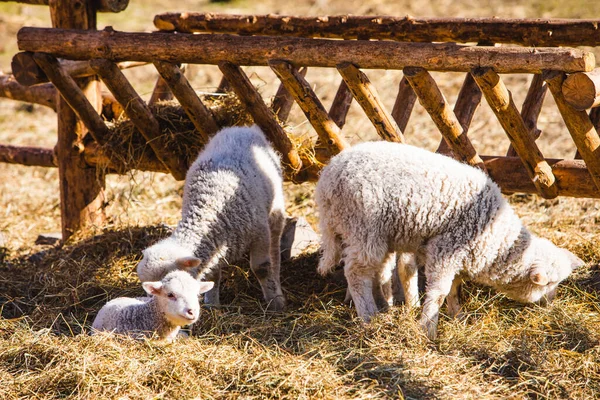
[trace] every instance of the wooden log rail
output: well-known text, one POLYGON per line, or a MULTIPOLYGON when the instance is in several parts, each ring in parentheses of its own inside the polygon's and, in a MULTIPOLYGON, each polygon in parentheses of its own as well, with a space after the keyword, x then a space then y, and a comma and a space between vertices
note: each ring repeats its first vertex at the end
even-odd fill
POLYGON ((163 13, 155 16, 154 23, 157 28, 164 31, 226 33, 246 35, 313 37, 355 39, 363 38, 417 42, 454 42, 465 43, 485 41, 491 43, 506 43, 530 46, 600 46, 600 19, 526 19, 494 18, 427 18, 380 16, 360 16, 346 15, 311 17, 275 15, 239 15, 204 13, 189 13, 163 13))
POLYGON ((600 105, 600 68, 597 68, 590 72, 576 73, 568 76, 562 86, 562 91, 567 102, 573 107, 578 110, 584 110, 590 108, 596 107, 600 105))
POLYGON ((57 92, 55 88, 52 84, 47 84, 30 87, 24 86, 17 82, 13 75, 0 75, 0 97, 3 97, 15 100, 43 105, 48 107, 56 111, 56 100, 57 92))
MULTIPOLYGON (((11 70, 17 82, 25 86, 30 86, 42 83, 49 82, 49 79, 33 59, 33 53, 29 52, 22 52, 16 54, 13 58, 11 64, 11 70)), ((74 78, 80 78, 93 76, 97 73, 90 67, 90 61, 80 61, 62 60, 61 65, 62 69, 69 75, 74 78)), ((127 69, 148 64, 144 62, 124 62, 117 64, 120 69, 127 69)))
MULTIPOLYGON (((126 9, 129 3, 129 0, 98 0, 95 2, 97 7, 96 11, 103 12, 108 12, 117 13, 122 11, 126 9)), ((51 0, 0 0, 0 2, 14 2, 23 4, 36 5, 44 5, 48 6, 51 0)))
MULTIPOLYGON (((591 175, 587 169, 584 160, 571 160, 545 159, 551 168, 556 180, 559 196, 594 198, 600 198, 600 191, 595 185, 591 175)), ((537 193, 537 189, 530 178, 519 157, 508 157, 480 156, 484 161, 486 170, 493 180, 501 186, 503 191, 509 193, 519 192, 524 193, 537 193)), ((12 163, 33 166, 56 167, 53 151, 49 149, 9 146, 0 145, 0 162, 12 163)), ((114 173, 115 169, 111 168, 111 162, 94 143, 84 148, 84 161, 90 166, 100 166, 108 169, 107 173, 114 173)), ((146 159, 135 167, 139 170, 168 173, 166 167, 156 159, 146 159)), ((312 173, 302 175, 301 181, 316 181, 318 177, 318 170, 312 173)), ((298 183, 298 175, 293 180, 298 183)))
POLYGON ((254 66, 267 66, 270 59, 286 60, 296 66, 334 67, 345 62, 350 62, 359 68, 376 69, 401 69, 407 66, 419 67, 433 71, 447 71, 466 72, 478 67, 492 68, 498 73, 539 73, 547 69, 560 70, 569 73, 591 71, 595 65, 594 54, 580 50, 564 48, 539 48, 466 46, 449 43, 408 43, 384 41, 346 41, 323 39, 260 37, 246 37, 226 35, 203 35, 162 33, 130 33, 107 30, 103 32, 24 27, 20 29, 17 36, 19 49, 34 52, 47 52, 59 57, 75 60, 85 60, 102 58, 117 62, 126 60, 151 62, 162 61, 203 64, 218 64, 226 61, 237 65, 254 66))

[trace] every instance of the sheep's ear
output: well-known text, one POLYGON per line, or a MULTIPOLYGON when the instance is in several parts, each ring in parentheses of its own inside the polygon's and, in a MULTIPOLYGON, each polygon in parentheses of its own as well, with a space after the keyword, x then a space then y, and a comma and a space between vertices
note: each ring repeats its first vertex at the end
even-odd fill
POLYGON ((189 257, 182 257, 175 260, 175 262, 178 268, 185 269, 190 269, 198 267, 200 265, 201 261, 199 258, 191 256, 187 256, 189 257))
POLYGON ((533 268, 530 272, 529 276, 532 282, 537 285, 544 286, 548 284, 549 282, 549 278, 546 272, 543 270, 539 268, 533 268))
POLYGON ((143 282, 142 285, 144 289, 148 294, 153 295, 160 295, 162 291, 163 284, 159 281, 155 282, 143 282))
POLYGON ((207 292, 214 288, 214 282, 207 281, 209 282, 199 282, 200 284, 200 289, 199 294, 202 294, 207 292))
POLYGON ((571 269, 573 270, 582 266, 586 263, 581 259, 571 252, 565 249, 562 250, 566 253, 571 264, 571 269))

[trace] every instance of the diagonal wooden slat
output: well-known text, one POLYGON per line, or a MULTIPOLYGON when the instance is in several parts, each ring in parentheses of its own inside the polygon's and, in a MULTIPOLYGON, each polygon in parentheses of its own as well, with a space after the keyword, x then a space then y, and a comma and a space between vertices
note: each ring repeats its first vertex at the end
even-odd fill
MULTIPOLYGON (((530 85, 529 89, 521 109, 521 115, 527 128, 534 140, 537 140, 541 134, 541 130, 537 129, 537 122, 547 90, 547 86, 542 78, 541 74, 535 74, 530 85)), ((511 144, 507 152, 507 156, 512 157, 517 156, 517 154, 512 144, 511 144)))
POLYGON ((567 103, 562 92, 562 85, 566 77, 565 73, 557 71, 547 71, 542 74, 545 81, 546 81, 564 121, 582 158, 585 162, 596 185, 600 190, 600 138, 587 113, 583 110, 577 110, 567 103))
POLYGON ((276 120, 273 113, 267 106, 260 95, 254 87, 245 73, 237 65, 227 62, 223 62, 218 65, 220 69, 236 94, 245 105, 256 123, 283 156, 283 162, 291 169, 292 175, 298 172, 302 167, 302 162, 295 147, 281 126, 276 120))
POLYGON ((345 124, 347 115, 351 106, 353 98, 352 94, 345 81, 342 80, 339 86, 329 111, 330 118, 334 121, 341 130, 345 124))
POLYGON ((340 129, 330 117, 322 104, 310 87, 308 83, 291 64, 285 61, 275 60, 270 60, 269 65, 289 92, 294 98, 319 136, 320 141, 326 145, 331 156, 337 154, 348 146, 341 134, 340 129))
POLYGON ((91 61, 91 66, 98 74, 119 103, 124 104, 124 112, 134 124, 147 141, 159 160, 166 166, 175 179, 180 180, 184 180, 186 175, 187 167, 184 163, 184 159, 174 155, 167 153, 167 144, 166 139, 162 134, 159 124, 144 101, 139 96, 126 78, 116 64, 110 61, 102 59, 96 59, 91 61))
POLYGON ((196 128, 205 143, 207 143, 210 137, 216 133, 220 128, 214 119, 212 112, 208 109, 197 95, 182 71, 176 64, 160 61, 155 61, 154 65, 161 76, 170 88, 170 90, 177 99, 196 128))
POLYGON ((153 105, 160 101, 169 101, 173 99, 173 94, 170 89, 165 80, 159 75, 155 84, 153 91, 147 105, 153 105))
POLYGON ((513 100, 511 95, 498 74, 490 68, 476 68, 471 72, 474 78, 510 140, 528 172, 536 187, 544 198, 555 198, 558 194, 558 189, 555 177, 551 169, 529 132, 513 100))
POLYGON ((89 131, 92 138, 101 145, 106 144, 106 138, 110 133, 108 128, 98 113, 87 98, 81 89, 70 75, 61 66, 57 59, 51 55, 44 53, 33 53, 33 59, 60 93, 63 98, 75 113, 89 131))
POLYGON ((220 81, 216 89, 216 93, 226 93, 232 90, 232 88, 225 76, 223 76, 220 81))
MULTIPOLYGON (((277 116, 278 120, 282 123, 286 122, 294 102, 293 96, 289 92, 281 82, 272 103, 271 108, 277 116)), ((299 74, 303 77, 305 77, 308 69, 304 67, 299 70, 299 74)))
POLYGON ((445 140, 448 144, 455 155, 468 164, 486 170, 481 158, 477 153, 456 116, 447 103, 446 99, 439 89, 432 76, 425 70, 421 68, 409 67, 404 68, 404 75, 407 79, 418 97, 420 102, 430 115, 445 140))
POLYGON ((400 131, 404 133, 417 98, 417 97, 405 76, 400 80, 398 92, 391 114, 399 127, 400 131))
MULTIPOLYGON (((462 85, 454 107, 454 111, 455 115, 463 129, 463 134, 467 135, 472 119, 477 108, 480 104, 482 96, 481 90, 478 87, 470 73, 466 74, 466 75, 462 85)), ((442 139, 436 152, 443 154, 450 154, 452 153, 445 139, 442 139)))
MULTIPOLYGON (((597 132, 600 132, 600 107, 595 107, 590 110, 589 115, 590 120, 592 123, 597 132)), ((574 159, 582 159, 581 154, 579 150, 577 150, 574 159)))
POLYGON ((388 141, 402 143, 404 140, 402 133, 394 120, 386 110, 381 101, 376 90, 366 75, 351 63, 345 62, 337 65, 337 69, 351 91, 353 96, 363 109, 365 113, 376 129, 381 138, 388 141))

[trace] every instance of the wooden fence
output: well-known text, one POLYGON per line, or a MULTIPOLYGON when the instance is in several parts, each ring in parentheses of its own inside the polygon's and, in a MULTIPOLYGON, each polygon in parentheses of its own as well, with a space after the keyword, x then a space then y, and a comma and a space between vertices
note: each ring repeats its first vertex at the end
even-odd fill
POLYGON ((13 77, 0 81, 0 91, 22 91, 21 100, 38 102, 58 109, 59 133, 57 150, 0 146, 0 161, 60 168, 64 238, 102 213, 96 199, 101 199, 103 184, 98 160, 111 160, 108 171, 125 173, 128 166, 114 164, 116 158, 101 154, 108 135, 100 99, 88 90, 98 75, 115 98, 104 99, 105 109, 119 104, 151 147, 136 168, 170 173, 177 179, 184 179, 188 165, 180 155, 169 153, 156 118, 120 70, 141 63, 153 63, 160 76, 157 86, 171 90, 205 142, 220 128, 208 108, 196 94, 178 66, 182 63, 218 65, 223 74, 222 87, 230 87, 282 155, 287 178, 296 182, 317 180, 322 163, 348 146, 341 133, 351 101, 357 101, 383 140, 401 142, 416 99, 420 100, 443 136, 438 150, 484 170, 507 192, 537 193, 546 198, 565 196, 600 198, 600 139, 596 130, 600 116, 594 107, 589 114, 584 109, 599 104, 594 55, 583 50, 556 46, 597 46, 600 40, 596 27, 600 21, 556 20, 430 19, 346 16, 320 17, 266 16, 174 13, 157 15, 154 21, 160 32, 148 33, 84 30, 93 26, 54 23, 54 28, 22 28, 17 35, 20 52, 12 61, 13 77), (548 88, 579 152, 570 160, 546 159, 536 145, 538 116, 548 88), (467 135, 474 111, 484 97, 509 137, 511 145, 507 155, 479 155, 467 135), (318 134, 316 160, 300 152, 281 127, 295 101, 318 134), (326 110, 304 77, 307 67, 335 68, 343 78, 330 110, 326 110), (404 72, 393 109, 388 112, 362 69, 396 69, 404 72), (282 83, 272 105, 268 107, 241 67, 269 66, 282 83), (465 79, 454 108, 450 107, 429 71, 465 72, 465 79), (500 74, 534 73, 522 110, 518 110, 500 74), (92 141, 82 148, 73 148, 86 133, 75 130, 77 118, 83 122, 92 141), (493 46, 497 43, 534 46, 493 46), (57 90, 62 96, 51 101, 57 90), (454 42, 476 43, 463 45, 454 42))

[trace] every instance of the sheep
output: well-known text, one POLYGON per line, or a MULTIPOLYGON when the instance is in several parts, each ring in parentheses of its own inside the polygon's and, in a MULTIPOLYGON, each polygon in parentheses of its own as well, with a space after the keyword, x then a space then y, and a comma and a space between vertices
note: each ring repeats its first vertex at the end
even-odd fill
POLYGON ((194 274, 201 280, 215 281, 215 288, 205 295, 205 303, 214 306, 219 305, 219 284, 221 276, 221 267, 230 262, 237 262, 249 253, 251 271, 258 277, 269 310, 280 311, 285 307, 285 300, 280 283, 280 242, 286 216, 283 192, 283 180, 279 158, 257 126, 224 128, 211 139, 187 173, 183 197, 182 218, 171 236, 144 250, 142 259, 137 266, 137 272, 141 281, 157 280, 173 269, 184 269, 194 274))
POLYGON ((317 270, 323 275, 331 271, 343 258, 345 275, 359 317, 367 323, 379 308, 373 293, 378 291, 378 279, 392 252, 414 253, 417 262, 398 262, 398 271, 408 305, 418 305, 417 265, 424 267, 427 280, 420 323, 429 338, 435 339, 440 306, 447 297, 449 315, 454 316, 459 312, 458 289, 463 279, 490 286, 519 302, 537 302, 554 297, 558 283, 584 262, 570 252, 530 233, 504 199, 498 187, 484 172, 447 157, 408 145, 383 142, 372 142, 357 145, 332 158, 329 165, 323 169, 316 188, 316 203, 320 211, 320 227, 322 235, 322 253, 317 270))
POLYGON ((129 334, 139 337, 149 337, 156 333, 161 339, 172 340, 178 335, 180 327, 192 324, 197 321, 200 312, 199 295, 213 289, 214 282, 200 282, 185 271, 176 270, 169 273, 160 281, 142 283, 143 288, 151 296, 140 298, 121 297, 110 301, 101 308, 92 325, 93 332, 102 331, 112 331, 116 333, 129 334))

